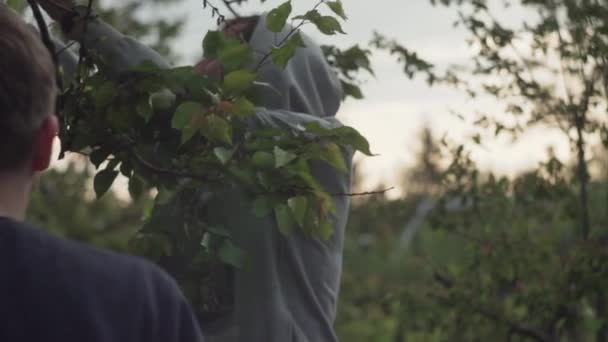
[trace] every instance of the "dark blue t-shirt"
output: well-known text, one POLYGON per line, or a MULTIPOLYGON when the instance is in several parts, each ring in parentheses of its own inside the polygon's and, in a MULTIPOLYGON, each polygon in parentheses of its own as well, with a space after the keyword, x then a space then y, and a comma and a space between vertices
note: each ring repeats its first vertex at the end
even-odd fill
POLYGON ((0 341, 19 342, 23 341, 68 342, 196 342, 202 341, 198 326, 189 306, 175 282, 165 273, 155 266, 141 259, 99 250, 53 236, 33 227, 4 218, 0 218, 0 341))

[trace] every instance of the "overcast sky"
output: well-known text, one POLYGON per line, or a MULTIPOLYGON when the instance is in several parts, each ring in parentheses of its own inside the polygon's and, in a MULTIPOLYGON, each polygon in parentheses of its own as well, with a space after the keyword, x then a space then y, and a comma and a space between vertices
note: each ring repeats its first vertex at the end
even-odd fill
MULTIPOLYGON (((363 88, 366 98, 360 101, 346 101, 338 115, 342 121, 358 129, 370 140, 373 151, 381 156, 361 159, 367 185, 371 187, 380 182, 390 185, 398 185, 397 172, 412 160, 418 147, 417 133, 424 124, 430 125, 438 136, 448 133, 453 139, 462 139, 471 133, 470 127, 449 113, 452 108, 464 113, 469 120, 472 116, 467 114, 479 109, 489 112, 501 110, 493 101, 469 102, 464 94, 445 88, 429 88, 423 80, 410 80, 405 77, 395 59, 383 53, 375 53, 372 60, 376 78, 369 77, 363 88)), ((343 0, 349 20, 343 25, 347 35, 328 37, 322 36, 311 27, 305 31, 322 42, 345 47, 355 44, 367 45, 375 30, 396 39, 407 47, 418 51, 421 56, 438 65, 445 65, 466 61, 470 54, 465 32, 452 26, 457 14, 453 9, 431 6, 428 0, 343 0)), ((567 157, 569 148, 559 133, 542 130, 533 130, 520 143, 512 145, 505 140, 492 143, 486 147, 475 150, 474 155, 482 166, 503 173, 510 174, 532 166, 546 156, 547 145, 556 145, 558 156, 567 157)), ((201 43, 204 33, 215 26, 215 21, 209 17, 209 10, 203 11, 202 0, 186 0, 170 9, 153 15, 183 15, 186 19, 185 31, 176 44, 176 48, 185 58, 183 63, 192 63, 201 53, 201 43)), ((500 9, 501 20, 516 25, 531 14, 515 8, 510 10, 500 9)), ((253 13, 261 8, 268 9, 277 5, 282 1, 270 0, 263 5, 257 0, 250 0, 250 5, 238 8, 242 14, 253 13)), ((294 13, 301 13, 314 6, 316 0, 294 0, 294 13)), ((501 0, 495 0, 495 5, 500 4, 501 0)))

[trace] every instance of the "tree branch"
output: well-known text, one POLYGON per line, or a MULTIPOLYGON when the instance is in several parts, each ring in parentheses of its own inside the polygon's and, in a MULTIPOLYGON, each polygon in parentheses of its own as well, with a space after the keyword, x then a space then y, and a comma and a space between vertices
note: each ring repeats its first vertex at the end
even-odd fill
POLYGON ((382 190, 366 192, 354 193, 336 193, 330 194, 331 196, 336 197, 358 197, 365 196, 378 195, 382 195, 390 191, 396 189, 393 187, 391 187, 386 189, 382 190))
MULTIPOLYGON (((55 51, 55 47, 52 41, 48 28, 41 11, 38 5, 35 0, 27 0, 29 5, 31 8, 38 27, 40 32, 41 38, 44 44, 48 50, 51 55, 52 60, 55 66, 56 78, 57 87, 60 92, 63 90, 63 84, 60 70, 59 65, 58 57, 55 51)), ((57 115, 59 112, 60 104, 57 100, 56 107, 57 115)))
MULTIPOLYGON (((294 26, 289 32, 277 45, 277 46, 281 46, 282 45, 294 34, 304 25, 309 21, 303 17, 298 25, 294 26)), ((256 73, 264 64, 272 54, 272 50, 271 50, 266 53, 258 63, 255 68, 256 73)), ((319 6, 325 2, 325 0, 320 0, 314 7, 311 11, 315 11, 319 6)))

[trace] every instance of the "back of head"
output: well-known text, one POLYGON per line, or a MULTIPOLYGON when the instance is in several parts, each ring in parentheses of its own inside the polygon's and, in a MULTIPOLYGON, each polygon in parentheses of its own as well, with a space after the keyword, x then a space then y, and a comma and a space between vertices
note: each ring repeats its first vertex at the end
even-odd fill
POLYGON ((13 170, 25 164, 32 152, 38 130, 52 110, 56 93, 54 66, 50 54, 43 44, 37 32, 23 21, 18 15, 5 5, 0 3, 0 154, 0 172, 13 170))

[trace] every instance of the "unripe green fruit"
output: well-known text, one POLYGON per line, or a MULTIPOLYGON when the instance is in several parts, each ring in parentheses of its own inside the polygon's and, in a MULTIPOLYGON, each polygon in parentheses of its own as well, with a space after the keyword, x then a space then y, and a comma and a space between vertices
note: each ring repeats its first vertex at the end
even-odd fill
POLYGON ((175 103, 176 97, 169 89, 165 88, 153 93, 150 97, 150 104, 154 111, 169 111, 173 107, 175 103))

